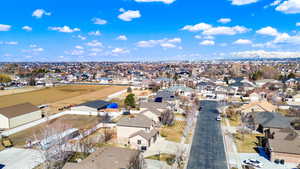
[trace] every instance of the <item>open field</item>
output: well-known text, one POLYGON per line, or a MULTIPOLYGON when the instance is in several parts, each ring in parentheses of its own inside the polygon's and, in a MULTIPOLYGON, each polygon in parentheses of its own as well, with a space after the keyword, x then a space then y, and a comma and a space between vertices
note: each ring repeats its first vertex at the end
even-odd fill
POLYGON ((186 125, 186 122, 184 121, 175 121, 174 125, 170 126, 165 126, 160 129, 160 133, 163 138, 164 136, 166 140, 177 142, 180 142, 183 135, 183 132, 186 125))
POLYGON ((0 90, 0 96, 9 95, 21 93, 32 91, 37 90, 39 90, 45 87, 38 87, 28 86, 26 87, 19 88, 4 90, 0 90))
POLYGON ((258 141, 257 136, 262 136, 264 135, 256 134, 244 134, 244 136, 240 133, 236 133, 235 137, 234 138, 239 153, 256 153, 255 149, 257 145, 255 144, 259 142, 258 141))
POLYGON ((38 90, 21 93, 3 96, 0 97, 0 107, 9 106, 21 103, 28 102, 29 102, 35 105, 38 105, 51 103, 65 99, 81 95, 88 93, 94 92, 98 90, 108 89, 110 87, 108 86, 91 86, 69 85, 67 86, 62 86, 47 88, 42 89, 38 90))
POLYGON ((25 145, 26 139, 29 139, 34 137, 35 134, 38 138, 42 133, 42 132, 46 130, 48 128, 57 128, 61 127, 65 129, 72 128, 84 129, 93 127, 101 121, 97 116, 76 115, 66 115, 59 118, 55 119, 54 119, 46 123, 43 123, 34 127, 25 130, 12 135, 9 137, 13 142, 14 146, 19 147, 21 147, 25 145))

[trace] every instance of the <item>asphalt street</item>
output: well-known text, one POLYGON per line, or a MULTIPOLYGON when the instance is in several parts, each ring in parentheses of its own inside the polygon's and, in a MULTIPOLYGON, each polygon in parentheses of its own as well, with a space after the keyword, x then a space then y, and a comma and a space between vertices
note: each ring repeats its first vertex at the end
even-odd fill
POLYGON ((187 168, 190 169, 227 169, 226 158, 224 149, 224 145, 220 126, 220 122, 216 121, 216 118, 218 114, 217 107, 218 103, 215 101, 201 101, 201 106, 202 108, 199 114, 192 145, 188 164, 187 168))

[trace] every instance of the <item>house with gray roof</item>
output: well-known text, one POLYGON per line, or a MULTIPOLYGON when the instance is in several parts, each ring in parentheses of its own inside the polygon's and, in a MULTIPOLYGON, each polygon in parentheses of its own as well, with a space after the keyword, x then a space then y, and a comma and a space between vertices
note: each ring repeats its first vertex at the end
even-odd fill
POLYGON ((139 114, 135 115, 130 115, 119 120, 116 127, 117 129, 117 137, 118 141, 120 144, 129 145, 133 148, 140 150, 145 150, 149 148, 147 147, 150 147, 152 143, 156 142, 156 140, 158 136, 158 132, 154 127, 155 124, 153 120, 142 114, 139 114))
POLYGON ((254 121, 256 125, 259 125, 264 128, 281 129, 292 128, 290 119, 286 117, 285 117, 279 113, 275 112, 256 112, 254 116, 254 121))
POLYGON ((100 111, 102 109, 106 109, 111 104, 113 103, 102 100, 94 100, 96 101, 91 101, 80 104, 71 108, 71 110, 75 111, 79 111, 94 112, 100 111))

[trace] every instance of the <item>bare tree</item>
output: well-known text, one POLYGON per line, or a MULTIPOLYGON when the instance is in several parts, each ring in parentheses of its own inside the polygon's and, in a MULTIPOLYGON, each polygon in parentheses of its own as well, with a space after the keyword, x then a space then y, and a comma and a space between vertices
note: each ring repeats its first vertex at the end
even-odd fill
POLYGON ((165 111, 163 114, 162 112, 161 118, 161 122, 163 125, 167 125, 169 126, 174 124, 174 121, 175 117, 174 112, 173 112, 169 110, 165 111))
POLYGON ((138 152, 138 154, 133 156, 132 157, 130 161, 130 165, 129 169, 141 169, 145 168, 145 163, 142 153, 138 152))
POLYGON ((67 151, 67 143, 73 133, 71 133, 67 135, 63 133, 67 130, 71 131, 69 127, 67 127, 67 125, 60 123, 51 124, 47 123, 48 124, 44 127, 38 132, 34 134, 34 140, 36 141, 32 142, 38 146, 36 147, 40 150, 44 163, 43 168, 46 169, 57 169, 62 168, 66 160, 70 155, 70 151, 67 151))

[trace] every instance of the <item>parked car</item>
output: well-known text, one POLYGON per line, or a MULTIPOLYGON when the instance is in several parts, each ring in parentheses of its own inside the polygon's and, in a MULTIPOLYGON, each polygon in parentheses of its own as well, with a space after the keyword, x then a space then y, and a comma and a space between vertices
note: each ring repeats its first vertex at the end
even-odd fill
POLYGON ((222 119, 221 115, 219 114, 216 118, 217 121, 221 121, 222 119))
POLYGON ((259 161, 254 159, 247 159, 249 160, 245 160, 242 162, 248 165, 254 166, 255 167, 260 168, 264 165, 259 161))

